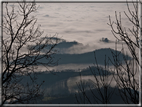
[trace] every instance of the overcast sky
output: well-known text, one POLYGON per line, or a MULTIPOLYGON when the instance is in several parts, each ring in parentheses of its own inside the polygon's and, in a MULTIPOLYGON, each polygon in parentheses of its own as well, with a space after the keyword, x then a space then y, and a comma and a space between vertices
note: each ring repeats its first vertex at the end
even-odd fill
POLYGON ((124 11, 128 12, 127 11, 127 5, 124 3, 43 3, 37 3, 38 6, 39 4, 39 8, 36 14, 36 16, 38 19, 38 23, 41 24, 41 28, 44 30, 45 34, 53 35, 56 33, 58 33, 58 37, 60 37, 68 41, 76 41, 84 44, 85 45, 90 44, 88 45, 99 47, 109 47, 113 45, 110 43, 103 45, 100 46, 100 39, 104 38, 108 38, 111 41, 115 41, 115 39, 112 34, 111 32, 111 28, 109 27, 107 23, 109 23, 109 14, 113 20, 115 21, 115 11, 123 13, 122 14, 122 19, 123 25, 127 27, 129 26, 130 27, 131 25, 124 14, 124 11))

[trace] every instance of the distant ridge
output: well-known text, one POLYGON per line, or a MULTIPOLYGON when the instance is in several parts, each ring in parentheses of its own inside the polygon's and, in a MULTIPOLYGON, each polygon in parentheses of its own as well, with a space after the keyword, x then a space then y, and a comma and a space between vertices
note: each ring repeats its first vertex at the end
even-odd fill
POLYGON ((111 52, 116 53, 120 53, 118 59, 121 61, 123 61, 123 56, 127 57, 128 60, 132 58, 131 57, 127 55, 127 56, 122 53, 119 51, 114 50, 109 48, 102 48, 104 49, 100 49, 90 52, 88 52, 80 54, 56 54, 55 57, 57 59, 61 58, 61 61, 60 59, 59 64, 69 64, 71 63, 80 64, 95 63, 95 55, 96 53, 96 57, 98 64, 103 65, 104 65, 105 56, 106 54, 106 59, 108 59, 108 56, 113 62, 113 57, 111 52))
MULTIPOLYGON (((127 56, 122 53, 119 51, 114 50, 109 48, 103 48, 101 49, 100 49, 93 51, 80 54, 55 54, 53 58, 54 61, 58 60, 59 59, 60 59, 58 63, 58 65, 65 64, 90 64, 95 63, 95 56, 96 54, 97 63, 101 65, 104 65, 105 56, 106 54, 106 60, 108 60, 108 56, 110 60, 111 59, 113 63, 113 57, 112 53, 119 53, 118 59, 120 60, 118 61, 123 61, 123 56, 124 56, 128 59, 126 60, 130 60, 131 58, 131 57, 127 55, 127 56)), ((38 61, 40 62, 45 62, 49 60, 47 59, 45 59, 43 58, 38 61)), ((25 58, 21 58, 20 60, 19 58, 19 61, 22 65, 22 62, 25 58)), ((31 56, 29 57, 32 61, 32 59, 34 57, 36 56, 31 56)), ((25 57, 27 58, 28 60, 28 57, 25 57)), ((39 56, 40 57, 43 55, 39 56)), ((110 64, 111 66, 111 63, 110 64)))

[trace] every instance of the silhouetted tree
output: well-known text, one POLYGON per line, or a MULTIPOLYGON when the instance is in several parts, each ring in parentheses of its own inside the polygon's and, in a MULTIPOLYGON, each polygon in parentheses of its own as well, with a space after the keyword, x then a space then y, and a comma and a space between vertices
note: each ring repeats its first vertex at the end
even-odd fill
MULTIPOLYGON (((109 58, 108 59, 110 60, 107 60, 113 64, 113 70, 115 73, 112 78, 110 82, 109 81, 105 81, 105 78, 108 78, 108 75, 104 74, 105 75, 101 75, 97 78, 95 73, 97 72, 101 73, 101 67, 99 67, 97 63, 95 65, 98 69, 93 72, 92 73, 95 79, 94 83, 94 87, 99 91, 96 93, 95 94, 91 88, 90 87, 90 92, 92 93, 95 103, 101 103, 106 104, 111 103, 109 97, 110 96, 114 95, 113 91, 108 94, 109 90, 108 88, 110 85, 113 78, 116 82, 116 86, 119 91, 119 93, 124 102, 125 103, 129 104, 133 103, 134 104, 138 104, 139 102, 139 77, 139 67, 141 67, 141 63, 139 59, 139 53, 140 45, 139 31, 141 31, 140 25, 139 17, 138 10, 138 4, 142 2, 138 1, 137 2, 133 2, 132 4, 134 8, 133 10, 130 9, 129 4, 127 1, 128 13, 129 11, 128 15, 124 10, 124 13, 127 17, 129 21, 133 25, 132 28, 129 28, 123 27, 123 25, 121 17, 121 13, 119 13, 119 17, 116 11, 115 14, 116 21, 115 22, 111 20, 110 15, 109 18, 109 24, 107 24, 111 27, 112 31, 113 34, 117 41, 116 42, 115 49, 116 51, 114 52, 110 50, 112 54, 113 60, 109 58), (131 56, 131 57, 130 61, 127 56, 128 56, 127 52, 124 50, 123 45, 121 52, 118 52, 117 49, 117 44, 120 40, 121 41, 128 47, 129 52, 129 56, 131 56), (121 60, 120 59, 120 53, 123 53, 123 61, 121 60)), ((87 98, 87 103, 91 103, 92 99, 89 99, 89 98, 85 90, 81 80, 81 82, 76 84, 79 86, 80 98, 78 97, 77 99, 78 103, 85 103, 82 101, 78 99, 80 99, 85 98, 83 99, 87 98)), ((106 68, 106 64, 108 63, 105 63, 105 70, 106 68)), ((95 61, 97 62, 96 58, 95 61)))
POLYGON ((36 3, 31 1, 29 2, 25 1, 21 1, 21 2, 14 3, 6 2, 2 2, 3 15, 2 20, 2 35, 3 33, 2 42, 2 104, 8 103, 12 104, 17 103, 35 103, 36 99, 42 95, 42 90, 40 90, 41 85, 45 82, 44 81, 40 83, 36 81, 37 75, 35 71, 38 67, 39 64, 44 66, 45 67, 53 66, 53 65, 57 64, 57 62, 53 60, 53 56, 56 51, 53 49, 56 45, 57 43, 57 39, 53 40, 49 37, 43 35, 43 31, 40 30, 40 25, 37 24, 37 20, 34 16, 35 11, 36 12, 37 8, 36 3), (23 50, 29 45, 33 45, 26 51, 23 50), (46 58, 46 62, 41 60, 46 58), (23 77, 29 78, 28 81, 23 77), (44 49, 44 53, 42 52, 43 50, 44 49), (44 48, 46 47, 46 51, 44 48))
MULTIPOLYGON (((122 22, 121 15, 121 13, 119 13, 119 17, 116 11, 115 14, 116 22, 111 21, 111 19, 109 16, 109 22, 111 23, 107 24, 111 27, 113 35, 116 37, 117 41, 123 41, 127 46, 129 50, 130 54, 132 58, 131 60, 127 60, 127 57, 123 56, 124 62, 121 62, 119 59, 119 54, 117 53, 112 53, 114 61, 113 65, 114 65, 117 76, 116 75, 115 79, 117 83, 117 87, 119 88, 119 92, 122 97, 121 97, 125 103, 131 103, 138 104, 139 102, 139 80, 139 75, 138 77, 140 70, 139 72, 139 67, 141 67, 141 63, 139 59, 140 42, 139 31, 141 32, 141 30, 139 30, 141 26, 140 25, 140 20, 142 20, 142 19, 139 19, 138 8, 139 3, 142 3, 139 1, 132 3, 134 8, 135 9, 131 10, 128 3, 127 2, 128 11, 129 13, 124 12, 124 13, 127 17, 129 21, 132 25, 132 28, 127 28, 122 26, 124 26, 122 22)), ((122 50, 122 52, 126 54, 126 53, 123 47, 122 50)), ((116 48, 117 50, 117 45, 116 48)))

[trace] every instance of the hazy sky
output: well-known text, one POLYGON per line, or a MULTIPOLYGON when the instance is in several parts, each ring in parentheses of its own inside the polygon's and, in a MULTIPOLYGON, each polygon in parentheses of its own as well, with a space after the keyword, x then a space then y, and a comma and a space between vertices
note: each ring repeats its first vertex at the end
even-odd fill
POLYGON ((111 16, 112 20, 115 20, 115 11, 123 13, 122 14, 122 20, 123 24, 127 27, 131 25, 130 24, 127 20, 126 16, 124 15, 124 11, 127 11, 127 5, 124 3, 47 3, 41 4, 43 3, 37 3, 38 6, 39 4, 39 8, 36 14, 36 16, 38 19, 38 23, 41 24, 41 28, 44 30, 45 34, 53 35, 56 33, 58 33, 58 37, 60 37, 67 40, 68 41, 76 41, 84 44, 85 45, 89 44, 89 45, 98 47, 108 47, 112 46, 112 43, 105 44, 101 44, 101 46, 99 40, 104 37, 104 38, 108 38, 111 41, 115 41, 115 39, 112 34, 111 32, 111 28, 106 24, 109 23, 109 15, 111 16))
POLYGON ((46 3, 37 3, 37 7, 38 5, 39 7, 35 15, 37 19, 37 24, 41 24, 41 29, 44 30, 44 35, 50 35, 52 36, 58 33, 58 37, 64 39, 68 41, 76 41, 85 45, 89 45, 94 48, 93 50, 97 48, 102 48, 109 47, 113 48, 114 46, 115 39, 111 32, 111 28, 110 27, 107 23, 109 23, 109 15, 111 16, 112 20, 115 20, 115 11, 123 13, 122 14, 122 21, 124 26, 129 27, 131 26, 129 22, 124 14, 124 11, 128 12, 126 3, 48 3, 44 2, 46 3), (107 38, 112 42, 110 43, 100 43, 101 38, 107 38))
MULTIPOLYGON (((128 12, 126 3, 48 3, 44 2, 46 3, 37 3, 37 7, 38 5, 39 7, 37 11, 34 15, 36 16, 37 20, 37 24, 41 24, 41 29, 44 30, 44 35, 50 35, 52 36, 58 33, 58 37, 64 39, 68 41, 76 41, 83 44, 87 49, 87 50, 84 49, 83 51, 92 51, 101 48, 113 48, 116 46, 114 45, 115 39, 113 35, 112 35, 110 26, 106 23, 109 23, 109 14, 113 20, 115 21, 115 11, 123 13, 122 14, 122 21, 123 25, 127 27, 131 27, 131 25, 128 20, 126 16, 124 15, 124 11, 128 12), (109 43, 104 43, 99 41, 103 38, 108 38, 111 42, 109 43), (86 46, 90 45, 89 46, 89 47, 86 46)), ((118 48, 122 48, 121 44, 120 46, 119 44, 118 48)), ((133 9, 130 3, 130 9, 133 9)), ((80 51, 76 49, 75 51, 80 51)))

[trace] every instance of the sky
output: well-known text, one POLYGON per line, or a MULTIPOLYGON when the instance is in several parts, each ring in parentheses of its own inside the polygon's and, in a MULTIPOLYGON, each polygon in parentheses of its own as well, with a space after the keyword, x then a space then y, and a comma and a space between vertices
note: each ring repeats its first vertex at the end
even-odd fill
MULTIPOLYGON (((37 11, 34 15, 36 16, 37 20, 37 24, 41 24, 41 30, 45 31, 44 32, 44 35, 54 36, 54 35, 58 34, 58 38, 64 39, 68 41, 76 41, 83 44, 84 46, 88 45, 92 48, 90 49, 93 50, 101 48, 105 48, 109 47, 114 48, 114 45, 113 45, 116 40, 113 35, 112 35, 110 26, 106 23, 109 23, 109 16, 111 17, 112 21, 115 21, 115 10, 117 13, 121 12, 122 20, 124 26, 126 27, 130 27, 131 25, 128 20, 126 16, 125 17, 124 12, 125 10, 128 14, 128 11, 126 3, 77 3, 48 3, 44 2, 46 3, 37 3, 37 7, 38 5, 39 7, 37 11), (106 43, 99 42, 103 39, 101 38, 106 38, 111 42, 106 44, 106 43), (99 44, 101 43, 102 45, 99 44)), ((122 46, 121 45, 117 47, 119 47, 121 50, 122 46)), ((131 3, 130 4, 129 3, 130 7, 132 10, 133 8, 131 8, 131 3)))
POLYGON ((124 11, 128 12, 127 11, 127 7, 125 3, 43 3, 39 3, 39 8, 36 14, 37 20, 38 18, 38 23, 41 24, 41 29, 43 29, 45 33, 52 36, 58 33, 58 37, 64 39, 68 41, 76 41, 85 45, 89 45, 94 47, 94 49, 96 48, 100 48, 109 47, 114 48, 114 44, 113 46, 112 43, 116 40, 113 35, 112 35, 110 26, 106 23, 109 23, 109 14, 113 22, 114 20, 115 22, 115 11, 117 11, 117 13, 121 12, 122 14, 122 19, 123 25, 127 27, 131 25, 124 14, 124 11), (103 42, 101 46, 99 41, 103 38, 108 38, 108 40, 113 41, 113 42, 107 44, 103 44, 103 42))

